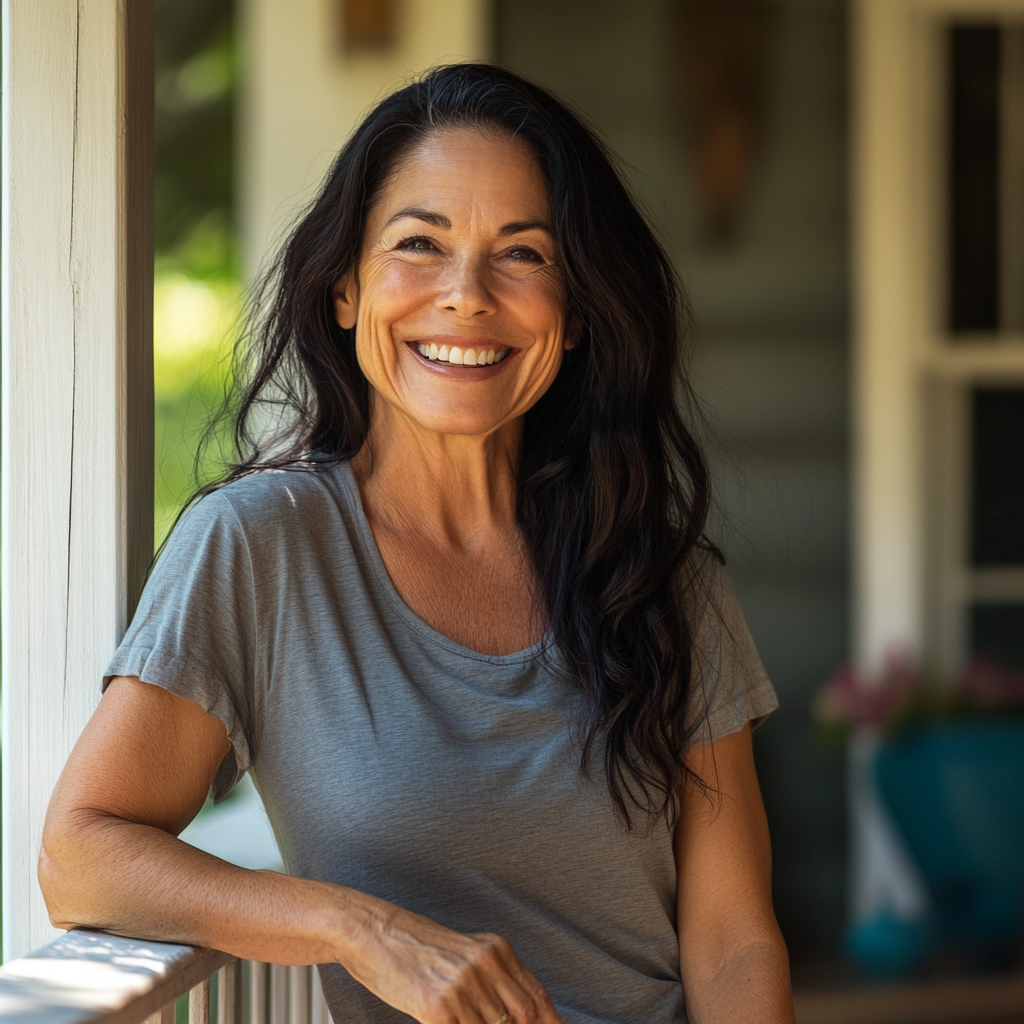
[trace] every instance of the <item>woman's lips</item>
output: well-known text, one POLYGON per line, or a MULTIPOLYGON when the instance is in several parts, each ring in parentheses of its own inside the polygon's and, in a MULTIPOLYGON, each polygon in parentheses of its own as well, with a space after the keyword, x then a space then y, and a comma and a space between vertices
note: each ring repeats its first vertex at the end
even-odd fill
POLYGON ((434 370, 449 374, 474 378, 489 376, 500 369, 508 358, 518 351, 496 342, 484 342, 472 344, 455 344, 453 339, 407 341, 407 346, 419 360, 434 370))

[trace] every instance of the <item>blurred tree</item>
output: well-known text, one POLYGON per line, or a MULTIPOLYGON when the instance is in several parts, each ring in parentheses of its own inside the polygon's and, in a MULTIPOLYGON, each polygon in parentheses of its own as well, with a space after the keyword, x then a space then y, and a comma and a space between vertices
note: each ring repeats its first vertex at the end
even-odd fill
POLYGON ((219 443, 214 443, 197 463, 199 440, 230 383, 229 357, 242 295, 232 215, 236 68, 233 0, 156 0, 156 81, 154 199, 156 274, 154 302, 154 365, 156 440, 155 521, 157 546, 198 483, 220 474, 223 468, 219 443))
POLYGON ((155 240, 158 263, 170 264, 193 277, 234 277, 236 260, 232 218, 236 66, 233 0, 156 0, 155 240))

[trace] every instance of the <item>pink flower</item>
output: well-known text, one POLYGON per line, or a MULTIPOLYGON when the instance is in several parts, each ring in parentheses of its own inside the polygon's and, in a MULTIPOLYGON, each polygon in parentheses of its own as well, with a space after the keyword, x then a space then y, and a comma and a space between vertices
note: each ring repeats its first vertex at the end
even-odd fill
POLYGON ((981 708, 1024 708, 1024 672, 1003 666, 981 657, 975 657, 968 661, 954 679, 954 688, 964 700, 981 708))
POLYGON ((835 670, 822 691, 818 711, 823 720, 858 726, 880 727, 892 718, 906 703, 920 682, 920 673, 909 659, 900 655, 891 655, 882 672, 875 677, 867 677, 850 664, 843 664, 835 670))

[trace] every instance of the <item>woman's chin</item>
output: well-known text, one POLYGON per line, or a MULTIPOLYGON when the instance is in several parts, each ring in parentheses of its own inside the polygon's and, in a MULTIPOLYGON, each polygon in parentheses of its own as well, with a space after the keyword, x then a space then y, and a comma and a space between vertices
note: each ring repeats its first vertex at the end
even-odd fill
POLYGON ((508 423, 510 418, 505 410, 455 408, 419 408, 406 406, 405 413, 422 432, 440 435, 486 438, 508 423))

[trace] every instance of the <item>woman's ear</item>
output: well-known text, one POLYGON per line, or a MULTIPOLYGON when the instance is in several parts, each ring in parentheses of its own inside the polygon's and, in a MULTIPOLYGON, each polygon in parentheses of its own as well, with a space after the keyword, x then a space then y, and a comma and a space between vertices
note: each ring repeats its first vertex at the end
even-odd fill
POLYGON ((578 345, 583 332, 583 326, 574 313, 570 313, 567 318, 563 333, 563 347, 565 351, 570 351, 578 345))
POLYGON ((334 307, 336 320, 340 327, 347 330, 356 326, 358 305, 358 288, 354 272, 349 272, 337 281, 333 288, 334 307))

